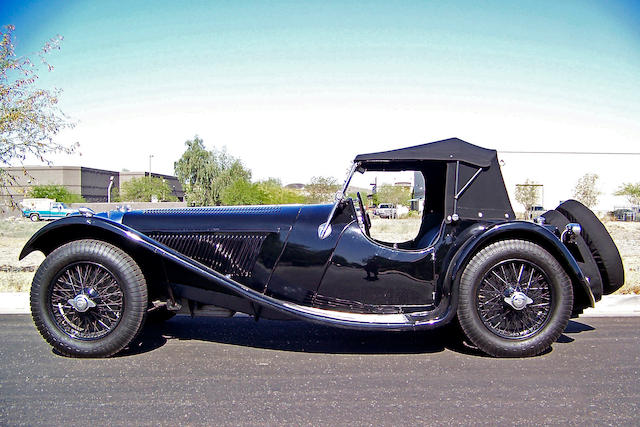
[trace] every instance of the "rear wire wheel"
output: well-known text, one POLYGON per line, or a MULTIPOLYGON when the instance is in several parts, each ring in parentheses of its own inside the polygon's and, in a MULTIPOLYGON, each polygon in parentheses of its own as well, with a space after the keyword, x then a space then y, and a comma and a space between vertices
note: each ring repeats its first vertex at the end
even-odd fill
POLYGON ((142 326, 147 306, 147 288, 145 279, 139 267, 131 257, 120 249, 108 243, 95 240, 80 240, 65 244, 49 254, 36 272, 32 285, 30 302, 33 320, 39 332, 57 351, 65 355, 79 357, 105 357, 119 352, 131 342, 142 326))
POLYGON ((470 341, 486 353, 499 357, 523 357, 536 355, 547 349, 562 334, 570 317, 573 300, 573 291, 571 281, 558 261, 543 248, 529 241, 517 240, 504 240, 492 244, 479 251, 466 266, 461 278, 458 309, 457 313, 462 329, 470 341))

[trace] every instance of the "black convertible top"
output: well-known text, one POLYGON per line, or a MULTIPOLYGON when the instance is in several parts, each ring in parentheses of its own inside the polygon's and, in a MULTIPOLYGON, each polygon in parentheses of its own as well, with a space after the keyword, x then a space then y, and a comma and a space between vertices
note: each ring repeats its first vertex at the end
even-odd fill
POLYGON ((357 155, 354 161, 358 162, 367 161, 390 161, 417 160, 458 161, 484 168, 489 167, 498 154, 495 150, 486 149, 469 143, 458 138, 451 138, 443 140, 400 149, 366 154, 357 155))
POLYGON ((431 211, 442 211, 448 222, 454 218, 511 220, 515 218, 501 172, 496 150, 486 149, 469 143, 457 138, 443 140, 401 149, 358 155, 354 161, 360 163, 363 170, 376 171, 420 170, 426 181, 426 207, 431 211), (433 204, 440 203, 439 207, 433 204))

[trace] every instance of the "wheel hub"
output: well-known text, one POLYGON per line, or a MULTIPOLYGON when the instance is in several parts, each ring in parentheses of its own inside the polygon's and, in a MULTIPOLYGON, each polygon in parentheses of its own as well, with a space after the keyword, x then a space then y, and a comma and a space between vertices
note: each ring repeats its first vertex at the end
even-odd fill
POLYGON ((533 303, 532 299, 522 292, 518 291, 514 291, 509 297, 505 297, 503 301, 516 310, 523 310, 529 304, 533 303))
POLYGON ((87 295, 83 294, 79 294, 74 298, 67 301, 77 312, 85 312, 91 308, 96 307, 96 303, 91 300, 87 295))

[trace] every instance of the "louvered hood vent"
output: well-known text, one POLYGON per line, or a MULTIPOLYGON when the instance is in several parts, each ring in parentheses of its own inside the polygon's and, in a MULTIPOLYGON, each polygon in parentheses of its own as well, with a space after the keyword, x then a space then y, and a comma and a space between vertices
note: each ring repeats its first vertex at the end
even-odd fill
POLYGON ((204 233, 206 232, 183 233, 153 232, 146 235, 151 238, 175 250, 180 253, 217 271, 222 274, 240 277, 249 277, 268 233, 222 232, 204 233))

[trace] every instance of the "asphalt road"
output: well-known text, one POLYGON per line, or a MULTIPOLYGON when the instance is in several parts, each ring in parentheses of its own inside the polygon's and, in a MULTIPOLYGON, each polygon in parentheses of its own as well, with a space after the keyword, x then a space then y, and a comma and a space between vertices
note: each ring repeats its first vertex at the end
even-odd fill
POLYGON ((350 331, 317 326, 301 322, 254 321, 248 318, 214 319, 192 319, 181 316, 144 333, 139 343, 121 356, 108 359, 71 359, 56 355, 38 335, 28 315, 0 315, 0 425, 26 424, 117 425, 145 424, 268 425, 322 425, 475 424, 583 424, 640 425, 640 317, 579 319, 571 322, 564 335, 547 353, 534 358, 510 360, 486 357, 450 338, 449 333, 389 333, 350 331))

